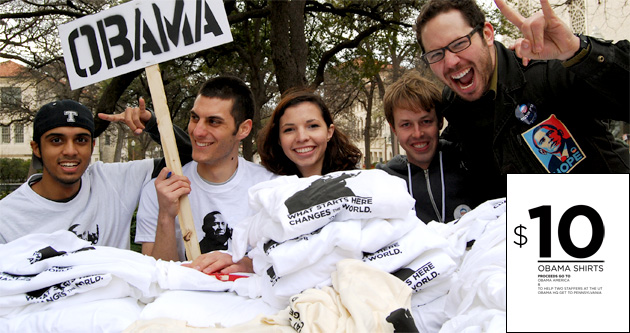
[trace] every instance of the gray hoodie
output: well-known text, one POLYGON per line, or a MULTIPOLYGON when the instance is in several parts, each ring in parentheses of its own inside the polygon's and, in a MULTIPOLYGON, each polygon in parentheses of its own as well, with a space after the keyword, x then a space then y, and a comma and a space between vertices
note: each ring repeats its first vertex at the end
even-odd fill
POLYGON ((386 164, 377 163, 376 168, 384 170, 390 174, 403 178, 407 183, 409 192, 416 201, 415 208, 417 217, 426 223, 431 221, 448 222, 458 219, 462 215, 488 199, 480 197, 472 186, 472 177, 461 161, 458 148, 448 141, 440 140, 436 153, 428 169, 423 169, 413 164, 408 162, 406 155, 397 155, 386 164))

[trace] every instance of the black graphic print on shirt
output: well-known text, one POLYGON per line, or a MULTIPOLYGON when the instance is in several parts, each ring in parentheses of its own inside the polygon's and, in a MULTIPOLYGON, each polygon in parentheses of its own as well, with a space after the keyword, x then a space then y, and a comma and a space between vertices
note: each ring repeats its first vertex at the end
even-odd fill
POLYGON ((217 250, 228 250, 228 241, 232 236, 232 228, 228 227, 226 222, 222 215, 219 211, 214 211, 209 213, 204 217, 202 229, 205 234, 203 239, 199 242, 201 253, 205 253, 217 250))
POLYGON ((336 177, 329 175, 324 176, 314 181, 306 188, 297 192, 286 200, 285 204, 288 210, 289 214, 292 214, 328 201, 344 197, 355 196, 354 192, 350 188, 346 187, 346 179, 354 177, 360 174, 360 172, 355 174, 348 174, 344 173, 336 177))
POLYGON ((79 232, 74 229, 76 229, 82 225, 79 224, 73 224, 68 230, 72 232, 79 237, 79 238, 89 242, 93 245, 97 245, 99 238, 99 227, 97 223, 96 227, 96 231, 95 232, 91 232, 88 230, 84 230, 83 232, 79 232))

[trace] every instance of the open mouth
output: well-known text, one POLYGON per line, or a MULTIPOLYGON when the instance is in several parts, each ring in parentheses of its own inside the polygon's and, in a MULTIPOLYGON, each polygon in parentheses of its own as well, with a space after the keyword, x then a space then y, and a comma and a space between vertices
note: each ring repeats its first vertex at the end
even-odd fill
POLYGON ((415 143, 411 145, 413 148, 417 150, 421 150, 426 149, 429 145, 429 143, 428 142, 425 142, 421 143, 415 143))
POLYGON ((461 90, 465 90, 473 86, 474 80, 474 71, 471 67, 467 68, 467 69, 456 74, 451 76, 451 79, 458 85, 461 90))
POLYGON ((199 142, 195 142, 198 147, 206 147, 211 145, 211 143, 205 143, 199 142))
POLYGON ((307 153, 314 150, 316 148, 311 146, 312 147, 307 147, 293 149, 298 153, 307 153))
POLYGON ((59 164, 65 173, 66 172, 72 173, 76 171, 80 163, 78 162, 60 162, 59 164))

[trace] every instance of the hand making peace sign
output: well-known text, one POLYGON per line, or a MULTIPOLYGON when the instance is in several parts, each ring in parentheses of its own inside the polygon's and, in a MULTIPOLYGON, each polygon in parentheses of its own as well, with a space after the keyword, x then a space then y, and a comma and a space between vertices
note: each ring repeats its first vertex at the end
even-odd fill
POLYGON ((519 28, 524 38, 515 45, 515 50, 518 56, 533 59, 541 59, 546 60, 551 59, 566 60, 572 57, 576 53, 580 46, 579 38, 571 32, 570 28, 554 13, 548 0, 540 0, 542 10, 528 18, 524 18, 520 13, 506 4, 504 0, 495 0, 496 5, 505 17, 509 21, 519 28))

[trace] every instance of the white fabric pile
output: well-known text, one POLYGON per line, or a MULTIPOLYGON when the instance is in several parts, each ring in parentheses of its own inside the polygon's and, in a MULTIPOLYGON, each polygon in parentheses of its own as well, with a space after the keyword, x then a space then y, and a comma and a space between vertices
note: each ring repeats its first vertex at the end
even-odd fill
POLYGON ((447 224, 431 222, 427 226, 446 239, 449 244, 447 248, 455 262, 457 268, 449 278, 447 292, 434 300, 426 303, 418 302, 412 297, 412 312, 419 331, 436 332, 503 332, 506 328, 506 198, 487 201, 455 221, 447 224))
POLYGON ((469 331, 500 332, 505 330, 506 326, 506 206, 505 199, 490 201, 480 206, 467 222, 473 226, 470 230, 484 226, 482 230, 477 230, 475 237, 475 242, 471 249, 465 254, 457 272, 453 275, 450 289, 445 301, 445 311, 449 319, 441 328, 441 332, 460 332, 469 331))
POLYGON ((256 276, 235 282, 234 288, 240 296, 259 297, 276 308, 286 307, 291 296, 310 288, 320 288, 331 285, 330 276, 336 262, 346 258, 360 258, 371 266, 393 274, 405 282, 413 292, 411 304, 417 327, 420 331, 440 331, 453 332, 472 328, 484 331, 505 330, 505 225, 506 199, 491 200, 474 209, 458 220, 447 223, 430 222, 426 225, 416 218, 403 181, 378 170, 363 170, 332 173, 321 178, 316 176, 307 178, 283 177, 260 184, 250 190, 250 203, 260 212, 235 229, 234 236, 241 248, 234 248, 235 262, 244 255, 248 245, 251 249, 248 254, 253 260, 256 276), (301 210, 289 209, 295 197, 299 197, 301 210), (332 193, 343 195, 322 197, 322 193, 332 193), (391 207, 397 208, 376 210, 373 206, 391 207), (351 206, 347 203, 365 203, 351 206), (317 197, 310 202, 309 196, 317 197))
POLYGON ((361 259, 370 265, 387 272, 394 272, 419 295, 417 302, 426 303, 448 291, 448 278, 455 268, 455 264, 446 248, 449 244, 417 218, 413 210, 414 200, 407 192, 404 180, 390 175, 380 170, 357 170, 330 173, 324 176, 315 176, 306 178, 282 177, 252 187, 249 193, 250 205, 259 212, 235 227, 233 235, 233 258, 235 262, 241 259, 248 245, 252 248, 248 254, 253 260, 255 275, 235 282, 234 289, 241 295, 260 297, 275 308, 288 306, 290 297, 310 288, 319 288, 332 285, 330 275, 335 269, 335 264, 342 259, 361 259))
POLYGON ((234 229, 234 260, 238 261, 250 246, 256 272, 252 277, 225 282, 174 262, 163 262, 131 251, 92 245, 67 231, 30 235, 0 246, 0 331, 120 332, 128 327, 134 332, 166 328, 183 331, 209 329, 231 332, 229 325, 236 331, 281 331, 302 325, 304 331, 320 328, 335 330, 331 325, 344 325, 349 329, 392 329, 382 318, 393 309, 410 309, 417 329, 422 332, 484 332, 505 331, 506 296, 505 199, 491 200, 472 210, 456 222, 423 224, 412 210, 414 200, 407 194, 404 181, 378 170, 361 170, 308 178, 282 177, 251 188, 250 199, 260 212, 234 229), (365 316, 370 311, 378 312, 380 321, 367 323, 365 316), (330 316, 324 321, 318 319, 325 313, 330 316))
POLYGON ((51 234, 31 234, 9 243, 0 245, 0 252, 3 256, 0 266, 0 332, 27 331, 54 331, 62 327, 67 331, 73 331, 75 326, 80 332, 89 327, 104 331, 120 331, 138 318, 144 304, 149 303, 166 290, 199 290, 222 291, 229 290, 234 282, 223 282, 193 269, 182 267, 179 263, 159 261, 132 251, 100 246, 94 246, 68 231, 58 231, 51 234))
POLYGON ((126 329, 125 333, 156 332, 250 332, 255 333, 306 332, 410 332, 415 328, 409 312, 411 291, 403 282, 391 275, 357 260, 346 259, 338 262, 331 277, 332 286, 319 289, 309 289, 291 298, 289 306, 273 315, 261 315, 256 318, 240 324, 226 328, 212 327, 193 327, 184 320, 160 318, 137 321, 126 329))

